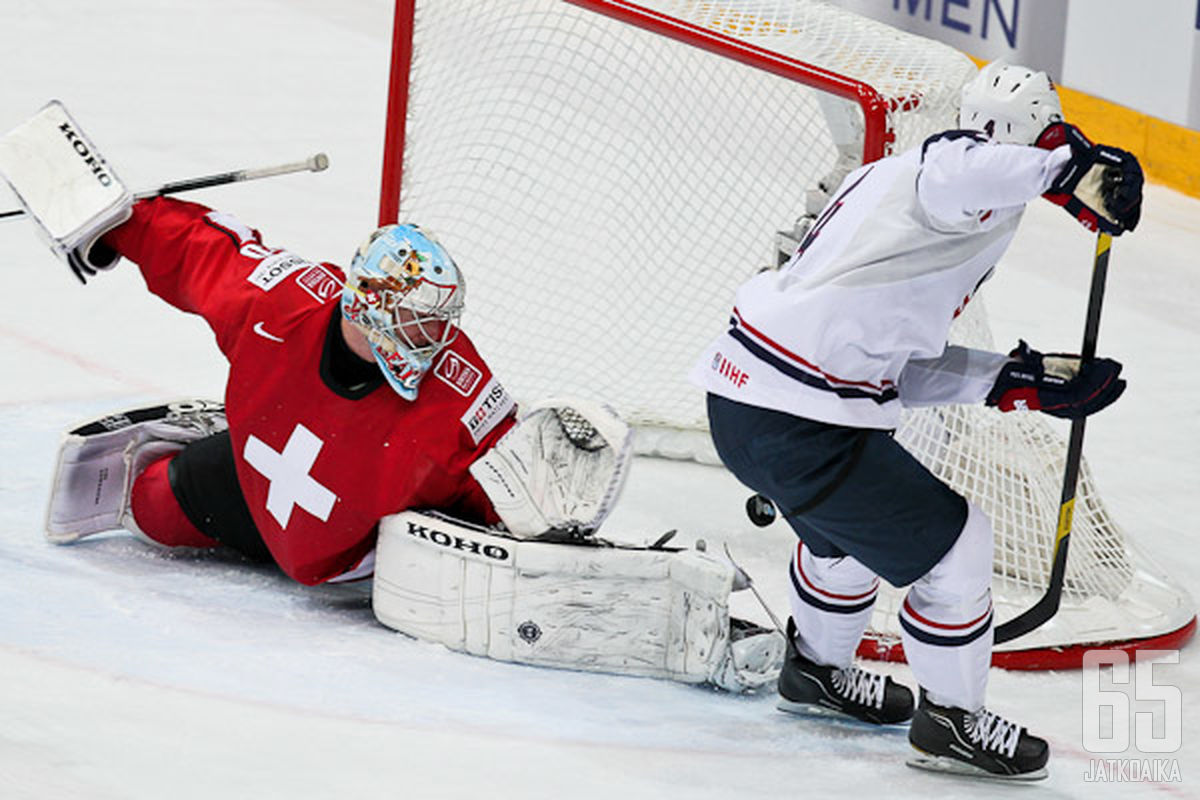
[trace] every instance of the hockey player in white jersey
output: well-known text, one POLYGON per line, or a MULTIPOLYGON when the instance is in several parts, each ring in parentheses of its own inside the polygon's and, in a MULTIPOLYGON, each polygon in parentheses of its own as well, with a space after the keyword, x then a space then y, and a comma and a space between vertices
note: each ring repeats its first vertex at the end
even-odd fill
POLYGON ((941 766, 1000 777, 1043 778, 1049 751, 1045 741, 984 708, 993 637, 991 600, 992 530, 982 511, 931 474, 892 438, 903 406, 983 402, 1003 410, 1032 409, 1071 419, 1091 414, 1113 402, 1124 389, 1119 362, 1036 352, 1023 341, 1008 355, 946 345, 951 322, 991 274, 1015 233, 1026 204, 1041 195, 1063 206, 1085 226, 1118 235, 1137 226, 1143 174, 1131 153, 1090 143, 1077 128, 1064 122, 1055 88, 1045 73, 998 63, 985 67, 963 92, 959 129, 931 137, 919 148, 860 167, 845 178, 792 257, 781 269, 759 274, 739 287, 727 330, 712 343, 692 371, 692 380, 707 391, 711 432, 722 461, 742 482, 774 501, 801 539, 790 564, 789 654, 779 685, 784 710, 827 709, 878 724, 911 721, 910 743, 941 766), (905 653, 922 692, 916 709, 909 688, 851 664, 868 621, 880 578, 908 588, 900 615, 905 653))

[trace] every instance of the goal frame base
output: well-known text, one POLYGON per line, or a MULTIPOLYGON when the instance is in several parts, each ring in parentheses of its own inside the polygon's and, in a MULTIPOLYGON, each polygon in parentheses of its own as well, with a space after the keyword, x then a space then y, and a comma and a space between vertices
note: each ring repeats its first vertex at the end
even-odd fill
MULTIPOLYGON (((1127 640, 1056 646, 1047 646, 1016 650, 993 651, 991 666, 1014 671, 1036 671, 1081 669, 1085 653, 1092 650, 1121 651, 1126 653, 1135 661, 1143 651, 1180 650, 1193 638, 1197 628, 1197 617, 1193 616, 1186 624, 1172 631, 1154 636, 1127 640)), ((867 660, 898 663, 907 663, 902 644, 896 635, 869 633, 861 640, 856 655, 867 660)))

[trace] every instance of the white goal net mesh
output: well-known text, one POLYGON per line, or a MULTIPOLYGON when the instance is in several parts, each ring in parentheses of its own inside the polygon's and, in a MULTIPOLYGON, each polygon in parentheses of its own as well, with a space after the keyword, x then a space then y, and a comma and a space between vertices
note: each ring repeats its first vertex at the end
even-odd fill
MULTIPOLYGON (((629 420, 648 429, 704 432, 703 394, 684 379, 699 350, 724 327, 736 286, 775 259, 773 233, 804 214, 805 196, 848 150, 861 152, 864 118, 857 106, 780 75, 557 0, 419 0, 416 7, 400 217, 431 227, 466 271, 471 298, 464 322, 489 363, 519 400, 566 394, 603 398, 629 420)), ((886 99, 886 126, 898 151, 955 124, 959 88, 977 69, 959 52, 813 0, 641 0, 656 19, 674 20, 868 84, 886 99)), ((1000 622, 1031 604, 1047 584, 1066 446, 1038 417, 951 406, 908 414, 898 436, 931 470, 984 508, 998 533, 995 591, 1000 622)), ((1086 467, 1082 473, 1063 614, 1018 645, 1136 638, 1164 630, 1192 608, 1157 570, 1135 561, 1128 542, 1104 510, 1086 467)), ((981 303, 975 301, 956 325, 955 341, 991 348, 981 303)), ((894 598, 879 603, 875 627, 895 632, 894 598)))

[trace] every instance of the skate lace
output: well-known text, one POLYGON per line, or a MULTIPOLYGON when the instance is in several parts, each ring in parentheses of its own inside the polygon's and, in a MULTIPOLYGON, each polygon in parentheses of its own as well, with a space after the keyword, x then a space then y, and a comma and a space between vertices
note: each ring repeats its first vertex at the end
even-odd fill
POLYGON ((966 731, 971 741, 983 749, 1001 753, 1009 758, 1013 758, 1022 730, 1020 726, 989 711, 983 709, 967 717, 965 725, 966 731))
POLYGON ((834 670, 831 676, 831 681, 834 689, 842 696, 848 700, 877 708, 883 708, 886 676, 867 672, 855 667, 834 670))

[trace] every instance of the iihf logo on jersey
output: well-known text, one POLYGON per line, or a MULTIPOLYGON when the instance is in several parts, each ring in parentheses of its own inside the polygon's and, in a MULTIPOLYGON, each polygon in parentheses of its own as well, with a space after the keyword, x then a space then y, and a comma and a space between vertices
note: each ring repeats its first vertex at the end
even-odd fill
POLYGON ((736 387, 741 388, 749 381, 749 375, 740 369, 718 352, 714 356, 712 364, 712 369, 732 382, 736 387))

